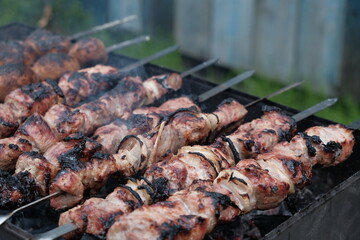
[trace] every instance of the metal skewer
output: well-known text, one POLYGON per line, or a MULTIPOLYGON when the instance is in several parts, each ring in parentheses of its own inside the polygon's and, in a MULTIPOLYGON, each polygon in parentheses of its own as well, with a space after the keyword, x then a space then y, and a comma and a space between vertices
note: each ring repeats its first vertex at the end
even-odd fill
POLYGON ((135 15, 131 15, 121 19, 117 20, 103 24, 103 25, 96 26, 88 30, 77 33, 70 36, 69 37, 71 40, 75 40, 85 36, 88 35, 89 35, 105 30, 116 26, 122 24, 126 23, 133 20, 137 19, 137 16, 135 15))
POLYGON ((323 101, 303 111, 292 116, 295 121, 298 122, 328 107, 331 106, 336 103, 338 99, 336 98, 331 98, 323 101))
POLYGON ((133 45, 139 43, 150 40, 150 36, 146 35, 147 36, 141 36, 133 39, 127 40, 117 44, 115 44, 106 48, 106 50, 108 53, 117 50, 133 45))
POLYGON ((35 201, 18 208, 14 210, 8 214, 0 216, 0 226, 9 219, 15 214, 27 208, 37 204, 51 198, 59 195, 63 193, 61 192, 56 192, 49 195, 39 199, 35 201))
POLYGON ((268 99, 275 96, 287 91, 300 85, 305 81, 300 81, 284 87, 264 97, 258 99, 244 106, 246 107, 246 108, 251 106, 266 99, 268 99))
POLYGON ((359 128, 360 128, 360 119, 359 119, 355 121, 354 122, 347 125, 346 126, 347 128, 355 130, 359 128))
POLYGON ((217 86, 202 94, 198 97, 198 101, 201 102, 205 101, 212 97, 229 88, 235 85, 252 76, 255 72, 255 70, 250 70, 237 76, 229 80, 224 83, 217 86))

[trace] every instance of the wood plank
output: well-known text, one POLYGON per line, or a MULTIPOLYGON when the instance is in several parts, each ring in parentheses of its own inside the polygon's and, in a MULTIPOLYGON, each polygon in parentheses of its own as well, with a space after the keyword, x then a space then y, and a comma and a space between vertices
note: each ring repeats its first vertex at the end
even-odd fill
POLYGON ((256 30, 255 39, 256 43, 255 50, 255 69, 260 73, 267 76, 281 80, 285 82, 294 77, 295 71, 294 56, 296 45, 297 7, 297 0, 270 0, 266 1, 257 1, 256 12, 256 30))
POLYGON ((254 26, 255 24, 254 19, 255 1, 251 0, 229 0, 225 2, 221 0, 213 0, 213 7, 214 11, 212 23, 212 41, 211 45, 212 57, 221 57, 221 64, 229 67, 242 68, 251 68, 254 64, 253 55, 254 57, 254 26))
POLYGON ((175 25, 175 32, 176 40, 179 44, 183 52, 188 55, 197 58, 202 59, 206 59, 211 56, 210 49, 211 35, 210 31, 212 14, 212 8, 210 0, 199 0, 195 1, 191 0, 180 0, 176 1, 175 8, 175 18, 176 16, 175 25))

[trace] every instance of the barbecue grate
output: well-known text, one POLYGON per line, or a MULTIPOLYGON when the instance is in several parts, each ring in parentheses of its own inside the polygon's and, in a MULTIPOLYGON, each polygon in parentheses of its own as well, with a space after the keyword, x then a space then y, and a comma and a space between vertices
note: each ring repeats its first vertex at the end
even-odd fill
MULTIPOLYGON (((360 222, 360 211, 357 206, 360 200, 360 131, 355 131, 356 144, 354 148, 354 152, 350 159, 337 166, 328 168, 315 168, 311 185, 291 196, 277 209, 269 211, 257 211, 238 218, 232 223, 218 226, 216 230, 206 238, 209 239, 226 239, 238 237, 242 239, 252 239, 260 237, 267 239, 301 239, 305 238, 322 239, 339 239, 343 236, 354 237, 360 236, 360 230, 357 226, 360 222)), ((0 239, 29 239, 35 234, 49 230, 57 226, 59 213, 51 210, 46 202, 28 210, 17 215, 0 228, 0 239)), ((195 96, 215 86, 215 84, 199 78, 190 76, 185 78, 182 90, 166 98, 184 95, 195 96)), ((251 102, 257 98, 248 94, 230 89, 204 102, 201 106, 203 110, 211 111, 225 98, 231 97, 244 104, 251 102)), ((34 28, 23 24, 13 23, 0 28, 0 40, 24 39, 34 28)), ((268 101, 263 101, 252 108, 245 120, 248 121, 261 115, 261 109, 264 104, 280 107, 291 115, 299 111, 268 101)), ((143 67, 132 72, 132 74, 139 74, 143 77, 165 73, 171 70, 152 64, 148 64, 143 67)), ((328 120, 316 117, 311 117, 298 123, 298 130, 302 131, 313 125, 325 125, 335 123, 328 120)), ((111 53, 109 57, 109 64, 116 67, 122 66, 136 61, 135 59, 111 53)), ((92 239, 92 236, 85 236, 84 239, 92 239)), ((167 99, 159 99, 158 104, 167 99)), ((102 193, 106 193, 106 188, 102 193)))

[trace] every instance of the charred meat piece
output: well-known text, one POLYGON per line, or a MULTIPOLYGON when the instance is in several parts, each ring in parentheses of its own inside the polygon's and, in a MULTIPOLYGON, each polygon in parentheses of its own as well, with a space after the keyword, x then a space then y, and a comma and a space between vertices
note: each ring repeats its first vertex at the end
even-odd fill
MULTIPOLYGON (((30 142, 34 150, 38 150, 43 153, 51 146, 73 133, 82 132, 86 135, 92 134, 95 129, 109 122, 115 118, 126 117, 130 114, 132 109, 138 107, 145 102, 156 100, 151 91, 161 92, 164 94, 171 90, 171 88, 165 89, 162 84, 166 85, 168 79, 164 79, 164 83, 158 82, 153 83, 153 79, 147 80, 143 83, 139 77, 128 77, 118 83, 116 87, 98 99, 94 101, 84 104, 74 109, 58 104, 51 107, 44 116, 35 114, 28 118, 19 128, 14 136, 24 138, 30 142)), ((0 155, 2 165, 9 167, 14 163, 14 158, 19 157, 22 152, 17 150, 11 152, 11 160, 4 155, 0 155)), ((174 90, 178 90, 182 84, 181 77, 178 82, 171 82, 174 90)), ((9 141, 9 139, 1 139, 4 141, 9 141)))
POLYGON ((57 52, 67 53, 69 50, 71 45, 70 41, 71 40, 66 37, 58 35, 56 35, 49 31, 44 29, 36 29, 25 39, 25 43, 31 46, 36 52, 38 56, 42 56, 48 53, 52 53, 57 52))
POLYGON ((0 117, 0 136, 1 138, 9 136, 14 133, 21 123, 29 116, 34 113, 43 114, 53 105, 64 101, 63 95, 56 83, 50 80, 39 83, 33 83, 14 90, 9 94, 5 98, 4 104, 0 104, 0 110, 1 108, 0 117))
POLYGON ((67 73, 59 79, 59 86, 63 92, 67 103, 71 106, 75 106, 84 99, 103 91, 107 90, 113 87, 121 80, 121 76, 119 72, 116 68, 109 66, 101 65, 97 65, 90 68, 82 69, 76 72, 71 73, 67 73))
POLYGON ((93 66, 97 64, 104 64, 107 62, 108 56, 105 46, 101 40, 94 38, 85 38, 77 41, 71 47, 68 54, 78 60, 78 61, 82 67, 88 67, 93 66))
POLYGON ((2 66, 0 66, 0 101, 3 101, 8 93, 17 88, 31 83, 39 81, 37 77, 32 70, 27 67, 22 63, 9 63, 11 64, 6 64, 2 66))
POLYGON ((74 72, 80 69, 80 65, 77 59, 65 53, 48 53, 39 58, 34 64, 32 68, 33 71, 41 81, 48 79, 58 80, 61 76, 67 72, 74 72))
POLYGON ((28 66, 30 66, 34 63, 37 58, 37 55, 34 49, 30 46, 21 41, 1 41, 0 44, 0 65, 4 65, 10 63, 22 63, 28 66))

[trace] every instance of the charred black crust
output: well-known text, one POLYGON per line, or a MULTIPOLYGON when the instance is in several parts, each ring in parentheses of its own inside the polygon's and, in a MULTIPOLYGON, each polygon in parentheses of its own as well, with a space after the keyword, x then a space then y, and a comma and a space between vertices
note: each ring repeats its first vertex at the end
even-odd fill
POLYGON ((31 83, 21 88, 21 92, 22 92, 27 95, 32 99, 35 101, 40 101, 52 95, 52 90, 47 86, 41 83, 31 83))
POLYGON ((63 153, 62 152, 58 158, 58 159, 60 163, 61 167, 62 170, 69 169, 76 171, 80 170, 81 169, 84 167, 84 163, 81 162, 80 159, 81 158, 83 154, 83 150, 85 149, 85 141, 82 141, 82 142, 71 149, 63 153))
POLYGON ((283 159, 282 161, 283 163, 291 173, 293 177, 297 177, 296 176, 298 172, 298 169, 301 164, 301 163, 295 160, 283 159))
POLYGON ((125 121, 122 122, 125 123, 127 128, 130 129, 136 128, 137 129, 142 129, 141 133, 142 132, 148 132, 150 129, 150 122, 152 119, 142 114, 133 114, 125 121))
POLYGON ((19 140, 20 143, 27 144, 31 145, 31 144, 27 139, 21 138, 19 140))
POLYGON ((229 206, 237 208, 236 204, 231 200, 229 196, 225 195, 220 193, 207 191, 203 191, 204 195, 212 198, 212 203, 215 209, 217 209, 220 205, 224 207, 228 207, 229 206))
POLYGON ((217 176, 218 174, 218 172, 213 162, 210 160, 203 154, 199 152, 188 152, 189 154, 193 154, 199 156, 208 162, 212 167, 216 173, 217 176))
POLYGON ((302 177, 302 182, 297 184, 299 186, 303 185, 304 184, 309 183, 311 179, 310 178, 307 174, 307 170, 306 172, 304 165, 302 163, 292 159, 281 159, 283 163, 290 172, 294 178, 295 177, 298 175, 299 171, 302 177))
POLYGON ((131 92, 139 92, 142 87, 143 87, 142 84, 134 81, 130 78, 126 78, 124 79, 118 83, 118 84, 114 89, 109 92, 111 94, 125 94, 131 92))
POLYGON ((96 82, 101 83, 107 83, 111 86, 112 86, 116 83, 120 81, 121 79, 122 74, 118 72, 115 73, 111 74, 109 74, 95 73, 91 74, 91 78, 96 82))
POLYGON ((309 156, 314 157, 316 154, 316 148, 313 147, 313 144, 320 144, 322 142, 320 138, 317 136, 310 136, 305 133, 299 133, 299 135, 303 138, 304 138, 307 148, 309 156))
POLYGON ((230 139, 224 136, 222 136, 221 139, 229 144, 229 146, 232 152, 234 157, 235 163, 237 163, 241 160, 240 156, 233 143, 230 139))
POLYGON ((85 138, 85 135, 81 132, 77 132, 75 133, 70 135, 64 138, 64 141, 81 140, 85 138))
POLYGON ((140 205, 144 205, 144 203, 139 194, 130 187, 125 185, 120 184, 119 187, 121 187, 127 189, 138 201, 140 205))
POLYGON ((100 151, 96 152, 95 152, 92 157, 93 158, 102 160, 106 159, 110 159, 111 155, 111 154, 103 152, 98 152, 100 151))
POLYGON ((266 129, 262 131, 265 133, 276 134, 276 131, 272 129, 266 129))
POLYGON ((104 221, 104 225, 105 229, 109 229, 114 223, 116 219, 116 217, 125 214, 121 211, 117 212, 113 214, 111 214, 111 216, 104 221))
POLYGON ((170 196, 171 193, 169 188, 168 185, 168 179, 167 179, 163 177, 160 177, 153 179, 151 184, 149 184, 152 188, 155 194, 153 200, 158 201, 163 201, 170 196))
POLYGON ((327 153, 333 153, 337 152, 337 151, 342 149, 342 145, 340 143, 333 141, 329 141, 328 143, 323 145, 324 151, 327 153))
POLYGON ((23 153, 23 154, 28 156, 32 158, 46 159, 45 158, 43 155, 36 151, 29 151, 31 152, 27 152, 23 153))
POLYGON ((255 147, 255 149, 256 153, 260 153, 258 148, 256 147, 255 143, 255 141, 248 139, 249 140, 245 140, 243 141, 245 149, 249 151, 252 151, 252 147, 255 147))
POLYGON ((15 128, 19 125, 16 123, 12 123, 5 120, 1 117, 0 118, 0 125, 11 128, 15 128))
POLYGON ((23 74, 25 70, 25 65, 22 63, 10 63, 0 66, 0 76, 5 75, 3 76, 12 75, 16 75, 18 76, 23 74))
POLYGON ((13 150, 17 150, 15 151, 19 150, 19 146, 15 144, 9 144, 9 148, 13 150))
POLYGON ((275 193, 278 191, 278 187, 276 186, 272 186, 271 189, 272 192, 275 193))
POLYGON ((63 98, 65 97, 63 92, 61 88, 58 86, 57 82, 51 79, 48 78, 44 80, 53 88, 53 89, 55 93, 59 96, 63 98))
POLYGON ((24 135, 27 136, 29 135, 26 129, 27 127, 35 122, 35 125, 38 125, 37 122, 41 122, 47 125, 47 124, 40 115, 36 114, 33 114, 35 115, 31 115, 18 129, 17 132, 19 132, 24 135))
POLYGON ((218 106, 218 109, 225 105, 229 104, 233 102, 236 102, 236 100, 232 98, 226 98, 228 99, 224 99, 218 106))
POLYGON ((1 194, 0 199, 0 208, 15 208, 20 206, 26 203, 33 201, 38 194, 38 193, 35 181, 29 174, 27 171, 18 173, 17 175, 12 175, 7 172, 0 170, 0 190, 1 194), (21 197, 15 200, 11 198, 11 194, 13 191, 20 192, 21 197))
POLYGON ((194 225, 190 223, 191 219, 195 219, 195 223, 194 224, 198 223, 202 224, 205 220, 203 217, 194 215, 181 215, 179 219, 175 221, 170 221, 162 223, 158 228, 160 235, 157 239, 160 240, 174 239, 178 234, 185 233, 190 231, 194 225))

